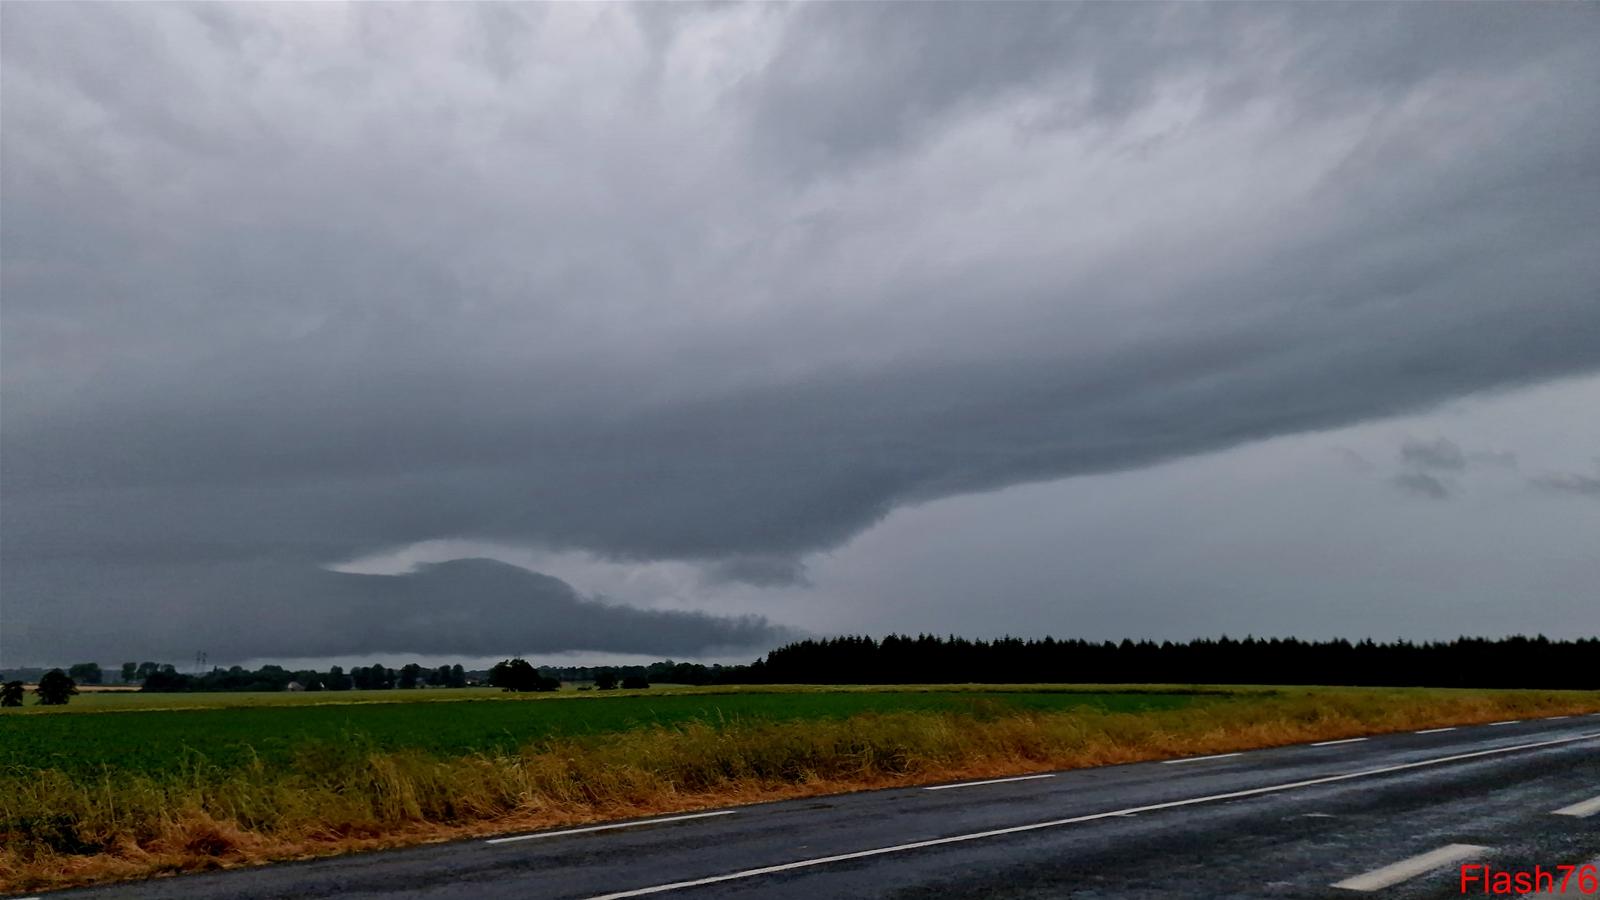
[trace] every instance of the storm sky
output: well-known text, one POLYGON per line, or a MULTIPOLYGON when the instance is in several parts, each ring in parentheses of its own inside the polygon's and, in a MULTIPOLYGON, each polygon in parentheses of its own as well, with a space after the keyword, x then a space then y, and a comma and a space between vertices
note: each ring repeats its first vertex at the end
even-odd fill
POLYGON ((887 4, 733 5, 67 4, 0 5, 0 664, 210 659, 543 655, 745 658, 797 634, 847 631, 1181 638, 1222 633, 1365 637, 1600 633, 1600 15, 1593 4, 887 4))

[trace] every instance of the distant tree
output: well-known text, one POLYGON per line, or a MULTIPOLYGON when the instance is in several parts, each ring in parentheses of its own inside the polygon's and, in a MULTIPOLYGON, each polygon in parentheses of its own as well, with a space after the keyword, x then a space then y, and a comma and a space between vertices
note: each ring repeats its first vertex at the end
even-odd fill
POLYGON ((451 667, 448 682, 448 686, 454 688, 460 688, 465 687, 467 682, 465 672, 462 665, 456 664, 451 667))
POLYGON ((53 669, 41 678, 35 690, 40 705, 66 705, 72 696, 78 693, 75 681, 59 669, 53 669))
POLYGON ((79 684, 103 684, 103 671, 97 663, 90 662, 71 665, 66 673, 79 684))
POLYGON ((650 687, 650 683, 644 676, 638 675, 628 675, 622 679, 621 686, 624 689, 644 689, 650 687))
POLYGON ((165 666, 150 672, 142 679, 141 692, 179 692, 191 690, 193 686, 193 677, 177 672, 172 666, 165 666))
POLYGON ((602 690, 610 690, 615 688, 618 683, 618 678, 615 672, 606 668, 596 673, 594 677, 594 684, 597 689, 602 690))
POLYGON ((357 690, 385 690, 393 688, 396 680, 396 672, 379 664, 375 664, 368 667, 355 667, 350 671, 357 690))
POLYGON ((506 691, 526 692, 531 691, 554 691, 560 689, 560 679, 543 675, 533 666, 524 659, 516 658, 509 660, 504 660, 491 668, 489 674, 489 683, 506 691))
POLYGON ((538 690, 540 676, 536 669, 527 661, 521 657, 497 662, 489 671, 489 684, 508 692, 521 692, 538 690))
POLYGON ((400 671, 398 687, 402 689, 414 689, 418 687, 424 669, 416 663, 404 665, 400 671))
POLYGON ((133 662, 124 662, 121 667, 121 679, 123 683, 133 683, 137 678, 137 663, 133 662))
POLYGON ((136 670, 134 680, 142 681, 148 678, 152 674, 160 670, 160 666, 153 662, 141 662, 136 670))
POLYGON ((341 666, 333 665, 327 675, 325 685, 328 691, 343 691, 350 689, 350 676, 345 673, 341 666))
POLYGON ((0 685, 0 707, 23 707, 24 689, 24 683, 18 679, 0 685))

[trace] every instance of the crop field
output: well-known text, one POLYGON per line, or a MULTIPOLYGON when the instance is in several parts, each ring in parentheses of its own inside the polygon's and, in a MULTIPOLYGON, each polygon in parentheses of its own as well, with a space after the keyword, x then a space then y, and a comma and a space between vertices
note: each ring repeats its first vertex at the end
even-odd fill
POLYGON ((1600 711, 1600 692, 1042 685, 924 687, 743 687, 518 695, 466 690, 274 695, 127 694, 77 698, 64 710, 0 710, 0 894, 502 832, 859 789, 1167 758, 1503 719, 1600 711))
POLYGON ((524 696, 468 689, 456 691, 378 691, 331 694, 264 694, 243 696, 296 698, 361 695, 346 704, 308 703, 202 709, 204 701, 225 702, 230 695, 146 694, 101 695, 166 705, 173 697, 189 701, 195 708, 158 708, 115 714, 94 714, 88 704, 52 708, 79 711, 0 719, 0 767, 56 769, 80 777, 106 773, 165 773, 175 768, 228 770, 253 765, 285 766, 309 748, 328 743, 356 744, 375 751, 415 750, 442 756, 510 752, 556 739, 700 722, 726 726, 752 722, 842 718, 872 712, 947 712, 979 717, 1080 708, 1126 712, 1183 707, 1206 697, 1198 694, 1156 693, 949 691, 887 691, 739 693, 628 693, 616 695, 524 696), (443 703, 433 697, 455 695, 461 702, 443 703))

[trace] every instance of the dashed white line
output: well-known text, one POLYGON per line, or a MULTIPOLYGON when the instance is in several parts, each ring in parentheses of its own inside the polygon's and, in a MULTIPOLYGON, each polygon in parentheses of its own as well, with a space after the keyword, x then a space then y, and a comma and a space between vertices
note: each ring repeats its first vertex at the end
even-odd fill
POLYGON ((1456 727, 1442 727, 1440 728, 1426 729, 1413 732, 1414 734, 1421 735, 1449 732, 1456 730, 1456 727))
POLYGON ((1333 740, 1313 743, 1309 746, 1317 747, 1332 746, 1357 742, 1368 741, 1366 737, 1353 738, 1338 740, 1333 740))
POLYGON ((1495 748, 1330 776, 1231 792, 985 831, 938 838, 786 863, 697 879, 650 886, 590 897, 586 900, 622 900, 706 885, 926 848, 1052 828, 1128 815, 1259 795, 1279 791, 1332 783, 1524 750, 1561 745, 1600 737, 1600 731, 1507 747, 1495 748))
POLYGON ((1242 752, 1227 753, 1167 760, 1163 761, 1163 764, 1177 764, 1236 757, 1242 755, 1242 752))
POLYGON ((487 844, 499 844, 602 831, 668 823, 736 814, 733 809, 667 817, 601 825, 556 831, 541 832, 486 840, 487 844))
POLYGON ((1021 781, 1052 778, 1056 776, 1052 773, 1001 778, 971 782, 937 785, 925 787, 924 790, 935 791, 1021 781))
POLYGON ((1562 720, 1572 718, 1568 715, 1560 715, 1558 716, 1554 716, 1544 717, 1544 720, 1547 721, 1562 720))
POLYGON ((1501 726, 1519 723, 1522 720, 1505 720, 1489 723, 1488 723, 1490 727, 1497 726, 1501 726))
POLYGON ((1334 888, 1363 892, 1378 891, 1458 861, 1487 852, 1489 848, 1477 845, 1451 844, 1333 884, 1334 888))
POLYGON ((1586 818, 1600 812, 1600 796, 1580 802, 1553 811, 1554 815, 1570 816, 1581 818, 1586 818))

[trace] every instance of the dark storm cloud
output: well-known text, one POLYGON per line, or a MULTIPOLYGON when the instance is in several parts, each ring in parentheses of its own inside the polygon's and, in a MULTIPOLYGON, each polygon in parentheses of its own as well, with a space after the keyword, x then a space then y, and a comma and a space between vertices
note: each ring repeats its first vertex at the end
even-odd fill
POLYGON ((478 657, 573 650, 691 656, 718 652, 764 650, 795 634, 755 617, 720 617, 694 612, 637 609, 586 599, 561 580, 491 560, 471 559, 419 566, 415 572, 398 575, 354 574, 257 562, 140 566, 141 576, 128 586, 109 585, 81 567, 58 569, 39 584, 17 584, 45 596, 54 591, 111 591, 143 614, 65 620, 25 605, 6 620, 20 644, 70 648, 86 658, 116 659, 136 647, 161 659, 183 659, 202 649, 217 663, 257 657, 338 657, 419 653, 478 657), (196 594, 209 597, 211 602, 193 603, 196 594))
POLYGON ((233 579, 344 590, 314 567, 425 538, 488 538, 587 550, 608 558, 703 560, 709 577, 771 584, 804 578, 801 556, 840 544, 901 505, 1035 480, 1136 467, 1262 438, 1405 412, 1471 393, 1600 368, 1600 191, 1598 18, 1581 6, 831 5, 760 7, 115 6, 7 4, 4 15, 3 184, 4 599, 7 622, 30 622, 28 656, 61 653, 74 644, 46 616, 115 620, 159 595, 174 628, 211 616, 266 617, 233 579))

